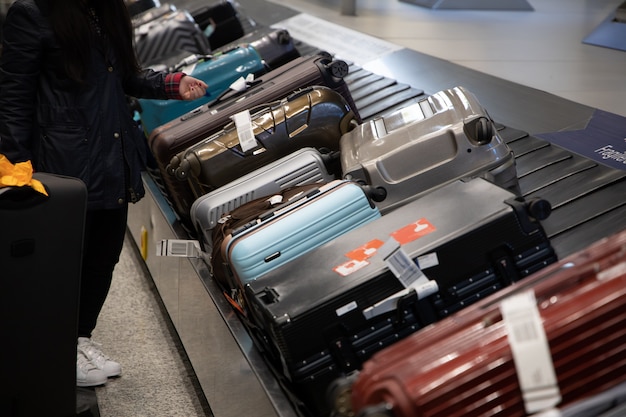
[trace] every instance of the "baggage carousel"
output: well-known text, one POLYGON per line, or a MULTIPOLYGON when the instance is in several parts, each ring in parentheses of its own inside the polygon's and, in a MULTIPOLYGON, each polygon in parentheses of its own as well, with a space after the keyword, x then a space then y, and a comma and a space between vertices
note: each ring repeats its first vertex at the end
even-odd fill
MULTIPOLYGON (((289 29, 301 54, 323 49, 350 63, 350 72, 346 79, 361 117, 366 120, 404 106, 438 91, 460 85, 474 93, 496 122, 502 136, 514 152, 522 194, 527 197, 541 196, 552 204, 552 215, 542 223, 560 258, 585 247, 599 239, 626 229, 626 165, 624 152, 615 147, 613 139, 624 141, 617 130, 624 127, 624 118, 543 92, 459 66, 449 62, 380 41, 276 4, 258 0, 238 0, 256 24, 255 31, 279 27, 289 29), (337 37, 351 37, 352 42, 336 43, 337 37), (368 48, 353 48, 367 43, 368 48)), ((146 172, 144 178, 147 190, 146 198, 130 208, 128 226, 181 340, 215 417, 230 417, 253 414, 257 417, 305 415, 282 388, 253 344, 250 336, 218 288, 200 256, 156 256, 157 249, 163 239, 188 239, 189 235, 177 219, 154 175, 146 172)))

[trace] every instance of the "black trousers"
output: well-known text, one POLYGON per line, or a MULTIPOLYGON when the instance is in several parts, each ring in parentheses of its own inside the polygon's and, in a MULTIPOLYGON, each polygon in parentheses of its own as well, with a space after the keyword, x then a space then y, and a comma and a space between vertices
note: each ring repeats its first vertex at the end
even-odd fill
POLYGON ((83 261, 80 292, 78 323, 78 337, 90 337, 95 327, 99 315, 109 291, 115 266, 118 262, 123 245, 127 223, 128 208, 125 204, 124 208, 111 210, 88 210, 86 215, 85 234, 83 252, 83 261))

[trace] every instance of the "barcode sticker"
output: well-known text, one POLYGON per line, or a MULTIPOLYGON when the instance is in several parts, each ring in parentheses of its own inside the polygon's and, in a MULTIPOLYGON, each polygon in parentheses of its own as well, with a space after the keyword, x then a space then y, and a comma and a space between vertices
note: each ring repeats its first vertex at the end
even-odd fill
POLYGON ((192 240, 166 239, 161 241, 157 248, 157 256, 166 256, 179 257, 196 258, 200 256, 201 250, 198 241, 192 240))
POLYGON ((418 299, 422 299, 438 292, 439 288, 437 282, 428 278, 402 248, 398 242, 394 239, 390 238, 378 250, 390 270, 405 288, 366 308, 362 311, 366 319, 370 319, 397 308, 397 301, 414 291, 418 299))
POLYGON ((427 281, 428 280, 417 265, 406 253, 401 247, 397 241, 393 239, 389 239, 379 250, 380 253, 390 270, 395 275, 406 289, 419 280, 427 281))
POLYGON ((500 308, 507 332, 509 344, 511 349, 526 410, 530 414, 547 410, 557 405, 561 400, 560 392, 545 331, 533 291, 528 291, 507 298, 500 304, 500 308))
POLYGON ((237 131, 239 142, 243 152, 246 152, 253 149, 258 147, 258 143, 254 135, 252 125, 251 116, 249 110, 244 110, 244 111, 237 113, 232 116, 237 131))

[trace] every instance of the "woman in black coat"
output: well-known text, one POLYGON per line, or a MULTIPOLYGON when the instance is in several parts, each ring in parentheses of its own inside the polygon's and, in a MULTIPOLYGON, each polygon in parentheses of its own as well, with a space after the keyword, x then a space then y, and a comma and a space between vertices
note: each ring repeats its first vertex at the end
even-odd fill
POLYGON ((114 267, 118 262, 126 229, 128 203, 137 201, 145 195, 140 173, 145 167, 147 147, 145 137, 133 119, 126 96, 160 99, 195 99, 204 95, 207 84, 183 73, 164 73, 140 68, 134 51, 132 23, 124 0, 16 0, 8 10, 4 24, 2 53, 0 57, 0 151, 13 163, 31 160, 35 170, 80 178, 87 185, 88 195, 79 316, 77 359, 77 383, 80 387, 105 384, 107 377, 121 375, 121 366, 107 357, 90 338, 109 290, 114 267))

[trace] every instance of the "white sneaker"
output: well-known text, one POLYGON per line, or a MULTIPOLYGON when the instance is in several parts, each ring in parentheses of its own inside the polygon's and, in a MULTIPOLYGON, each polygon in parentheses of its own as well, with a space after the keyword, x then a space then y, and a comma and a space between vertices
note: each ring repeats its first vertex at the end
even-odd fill
POLYGON ((77 348, 77 357, 76 382, 78 387, 88 387, 102 385, 107 382, 107 377, 105 373, 97 368, 87 357, 83 351, 79 348, 77 348))
POLYGON ((99 370, 103 371, 106 377, 110 377, 119 376, 121 373, 121 366, 119 363, 112 360, 101 351, 99 344, 88 338, 84 337, 78 337, 78 348, 84 352, 86 356, 99 370))

